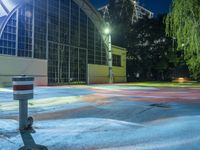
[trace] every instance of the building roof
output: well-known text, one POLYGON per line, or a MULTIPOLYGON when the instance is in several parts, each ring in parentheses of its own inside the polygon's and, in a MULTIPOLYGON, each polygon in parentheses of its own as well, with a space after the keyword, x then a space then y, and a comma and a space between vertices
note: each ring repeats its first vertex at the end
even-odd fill
MULTIPOLYGON (((4 28, 6 24, 10 17, 16 9, 17 7, 18 9, 19 5, 23 5, 25 3, 31 1, 29 0, 0 0, 0 35, 1 37, 4 28)), ((105 23, 102 17, 101 16, 90 3, 88 0, 72 0, 78 4, 93 22, 99 31, 103 31, 103 29, 101 28, 105 27, 105 23)))
POLYGON ((20 4, 25 0, 0 0, 0 17, 5 16, 6 16, 11 12, 20 4))
MULTIPOLYGON (((26 2, 31 1, 29 0, 0 0, 0 28, 1 30, 3 23, 9 18, 7 18, 11 13, 13 11, 20 5, 21 5, 26 2)), ((78 4, 79 4, 80 7, 84 9, 83 10, 89 15, 89 13, 92 18, 91 18, 94 22, 94 24, 97 18, 98 21, 98 19, 102 21, 101 19, 102 19, 100 15, 97 12, 92 6, 89 2, 88 0, 81 0, 83 1, 77 0, 73 0, 78 4)), ((100 23, 95 24, 98 25, 100 23)))
POLYGON ((0 28, 1 30, 4 24, 8 18, 10 13, 22 3, 25 1, 23 0, 0 0, 0 28))

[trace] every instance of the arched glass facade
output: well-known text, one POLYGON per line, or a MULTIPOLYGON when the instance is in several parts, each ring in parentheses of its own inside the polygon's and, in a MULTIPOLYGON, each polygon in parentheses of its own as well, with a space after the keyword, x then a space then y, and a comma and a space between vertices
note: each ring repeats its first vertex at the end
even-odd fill
POLYGON ((48 60, 48 84, 60 84, 72 82, 86 82, 87 76, 87 64, 94 64, 105 65, 107 64, 106 53, 106 47, 101 35, 90 18, 78 4, 72 0, 30 0, 11 12, 12 13, 7 21, 0 38, 0 55, 8 55, 27 58, 48 60))

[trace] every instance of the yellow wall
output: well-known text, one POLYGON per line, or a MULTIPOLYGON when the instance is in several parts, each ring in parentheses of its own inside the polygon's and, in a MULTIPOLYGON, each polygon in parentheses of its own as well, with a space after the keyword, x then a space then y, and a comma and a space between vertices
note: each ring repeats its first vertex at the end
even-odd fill
POLYGON ((38 85, 46 85, 48 84, 47 71, 47 60, 43 60, 27 58, 23 58, 11 56, 0 56, 0 84, 11 85, 12 81, 12 77, 18 75, 23 75, 21 74, 28 75, 36 77, 35 78, 35 84, 38 85))
POLYGON ((113 75, 114 83, 123 82, 127 82, 126 71, 126 54, 127 52, 125 48, 120 47, 112 45, 112 53, 116 55, 120 55, 121 57, 121 67, 113 66, 113 75))
POLYGON ((109 73, 108 66, 101 65, 89 64, 88 65, 88 83, 91 84, 97 84, 108 83, 109 81, 109 73))
MULTIPOLYGON (((102 83, 109 83, 109 70, 108 66, 92 64, 88 64, 88 82, 89 84, 102 83)), ((121 67, 119 67, 113 66, 113 77, 114 83, 127 82, 126 75, 126 49, 120 47, 114 46, 112 46, 112 53, 121 56, 121 67)))

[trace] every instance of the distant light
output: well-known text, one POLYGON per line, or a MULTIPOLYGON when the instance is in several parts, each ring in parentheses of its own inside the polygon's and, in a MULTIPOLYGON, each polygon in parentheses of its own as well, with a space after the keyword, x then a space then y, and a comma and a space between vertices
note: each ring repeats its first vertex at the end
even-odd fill
POLYGON ((31 18, 32 17, 32 13, 30 11, 26 11, 25 14, 26 17, 31 18))
POLYGON ((178 80, 179 83, 182 83, 186 81, 186 79, 182 77, 179 77, 178 80))

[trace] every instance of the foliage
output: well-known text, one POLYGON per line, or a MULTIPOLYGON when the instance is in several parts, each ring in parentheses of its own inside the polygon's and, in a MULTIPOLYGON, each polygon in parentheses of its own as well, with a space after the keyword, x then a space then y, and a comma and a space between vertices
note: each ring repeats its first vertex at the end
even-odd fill
POLYGON ((174 0, 172 6, 172 10, 168 15, 166 19, 166 31, 167 35, 173 37, 177 42, 177 50, 181 50, 184 54, 184 58, 194 78, 200 80, 200 28, 200 1, 198 0, 189 0, 185 1, 181 0, 174 0))
POLYGON ((127 63, 128 72, 127 70, 128 75, 134 77, 134 73, 136 77, 139 73, 140 79, 145 80, 143 79, 152 80, 168 80, 170 75, 169 75, 171 70, 173 69, 175 65, 179 63, 179 59, 176 54, 172 49, 172 41, 171 39, 166 37, 165 34, 165 27, 163 23, 163 16, 158 16, 160 17, 150 19, 146 18, 140 20, 134 24, 133 25, 128 37, 128 61, 127 59, 128 65, 127 63))
POLYGON ((112 41, 113 43, 117 43, 117 45, 125 47, 126 46, 124 42, 125 41, 127 40, 127 35, 130 29, 131 20, 130 13, 131 15, 133 11, 131 2, 128 0, 126 0, 121 3, 116 3, 116 0, 110 0, 109 3, 110 20, 109 21, 112 28, 112 41))
POLYGON ((138 21, 132 24, 132 17, 134 12, 133 7, 130 1, 126 0, 120 1, 116 4, 116 0, 110 0, 109 9, 110 15, 110 19, 109 21, 111 25, 112 29, 112 43, 119 46, 125 47, 128 51, 127 56, 127 75, 129 81, 138 80, 168 80, 170 76, 170 73, 174 67, 180 64, 181 57, 179 58, 176 53, 178 52, 172 50, 172 39, 165 35, 165 25, 163 22, 163 15, 156 18, 151 19, 145 18, 138 21))

